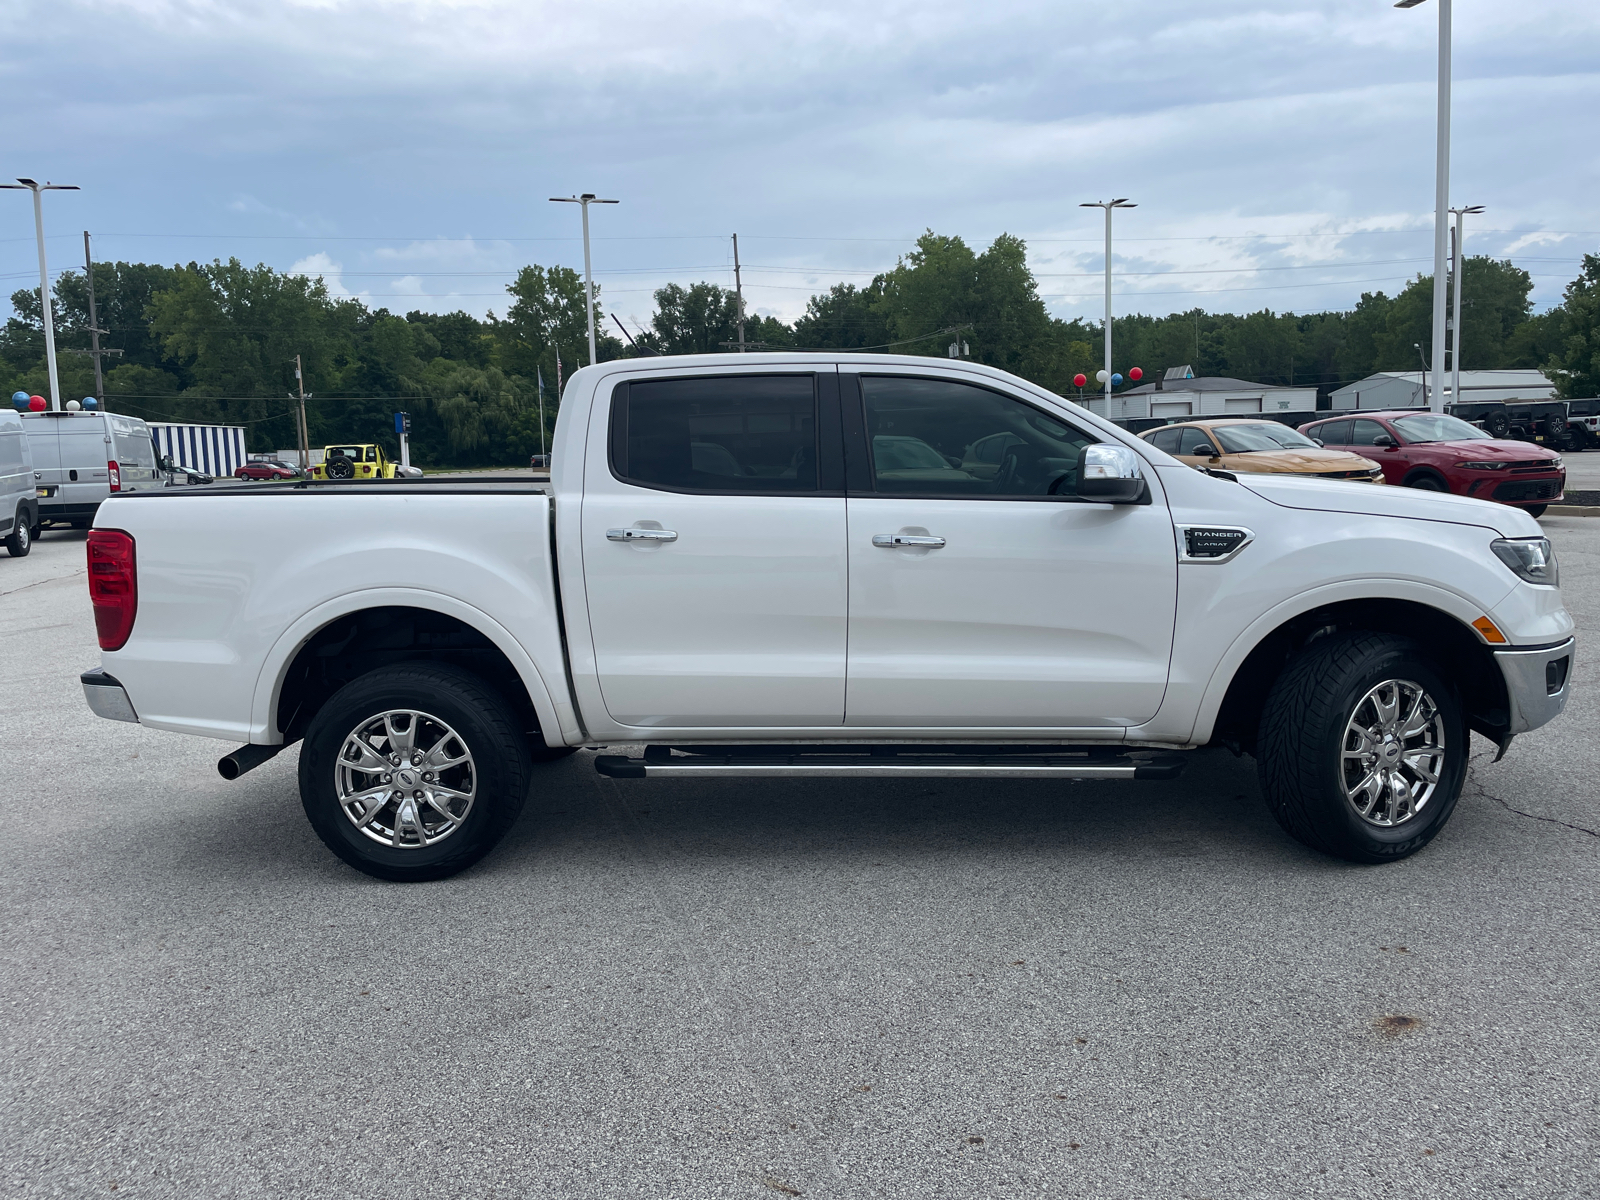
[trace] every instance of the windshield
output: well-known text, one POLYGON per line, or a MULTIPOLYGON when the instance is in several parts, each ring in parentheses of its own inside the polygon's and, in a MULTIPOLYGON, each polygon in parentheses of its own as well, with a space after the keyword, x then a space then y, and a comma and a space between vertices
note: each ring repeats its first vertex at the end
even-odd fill
POLYGON ((1405 436, 1408 442, 1429 442, 1492 439, 1492 435, 1458 418, 1444 414, 1425 413, 1409 415, 1396 419, 1393 423, 1405 436))
POLYGON ((1293 429, 1275 422, 1264 422, 1259 424, 1214 426, 1210 430, 1221 445, 1223 452, 1232 454, 1287 449, 1317 449, 1317 444, 1293 429))

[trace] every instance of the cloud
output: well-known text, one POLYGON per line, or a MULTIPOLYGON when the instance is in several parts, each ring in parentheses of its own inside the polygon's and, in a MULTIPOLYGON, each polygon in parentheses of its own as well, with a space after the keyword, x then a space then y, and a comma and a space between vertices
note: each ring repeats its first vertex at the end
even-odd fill
MULTIPOLYGON (((622 198, 622 206, 593 214, 595 271, 621 311, 648 315, 651 290, 670 280, 731 282, 725 236, 739 229, 751 307, 794 317, 811 291, 886 268, 926 226, 983 245, 1002 230, 1028 238, 1043 290, 1061 314, 1098 312, 1099 216, 1078 202, 1128 194, 1141 206, 1117 221, 1118 294, 1152 312, 1193 306, 1310 308, 1351 305, 1362 290, 1395 289, 1431 262, 1434 19, 1430 13, 1311 0, 1287 9, 1253 0, 1084 2, 817 0, 813 3, 599 0, 580 6, 528 0, 17 0, 0 13, 0 67, 10 82, 9 143, 15 162, 86 188, 51 208, 52 229, 95 228, 98 247, 123 258, 255 257, 281 267, 316 261, 358 294, 483 311, 525 261, 582 266, 574 213, 545 197, 589 190, 622 198)), ((1454 195, 1491 210, 1471 227, 1473 251, 1573 257, 1536 272, 1537 299, 1555 300, 1580 251, 1600 245, 1600 163, 1587 117, 1600 105, 1600 7, 1549 0, 1457 13, 1454 195)), ((0 272, 27 269, 28 247, 0 229, 0 272)))

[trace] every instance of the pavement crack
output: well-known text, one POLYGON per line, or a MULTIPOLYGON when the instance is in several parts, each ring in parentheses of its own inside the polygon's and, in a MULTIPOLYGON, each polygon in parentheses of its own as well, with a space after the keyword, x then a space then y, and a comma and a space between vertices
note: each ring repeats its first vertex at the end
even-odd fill
POLYGON ((67 575, 53 577, 36 581, 26 585, 0 592, 0 596, 7 596, 47 584, 77 578, 87 574, 86 569, 67 575))
POLYGON ((1479 791, 1486 798, 1492 800, 1513 814, 1533 820, 1556 825, 1600 839, 1600 832, 1553 818, 1540 816, 1517 809, 1501 798, 1484 793, 1479 791))

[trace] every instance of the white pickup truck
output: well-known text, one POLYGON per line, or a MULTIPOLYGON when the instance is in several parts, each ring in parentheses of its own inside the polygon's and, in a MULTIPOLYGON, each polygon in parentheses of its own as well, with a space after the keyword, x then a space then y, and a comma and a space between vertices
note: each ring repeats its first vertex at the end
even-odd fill
POLYGON ((1196 470, 1058 396, 994 369, 927 358, 779 354, 626 360, 577 371, 564 394, 548 487, 516 479, 296 482, 225 491, 165 490, 112 496, 100 509, 87 551, 103 666, 82 676, 90 707, 102 716, 242 743, 218 765, 230 780, 297 740, 304 810, 327 846, 357 869, 394 881, 442 878, 485 855, 518 816, 538 764, 590 744, 648 743, 641 756, 599 755, 596 769, 613 777, 994 776, 1064 780, 1170 778, 1184 766, 1183 751, 1214 743, 1255 755, 1267 804, 1289 834, 1330 854, 1365 863, 1399 859, 1425 846, 1452 814, 1466 771, 1470 729, 1500 744, 1555 717, 1565 705, 1575 646, 1549 543, 1526 513, 1490 502, 1358 483, 1196 470))

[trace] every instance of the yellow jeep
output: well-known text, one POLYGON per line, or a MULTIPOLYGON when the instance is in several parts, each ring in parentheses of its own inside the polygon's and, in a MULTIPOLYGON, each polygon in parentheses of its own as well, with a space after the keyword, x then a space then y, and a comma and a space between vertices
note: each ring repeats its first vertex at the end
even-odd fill
POLYGON ((329 446, 325 448, 324 461, 310 468, 310 478, 338 480, 384 478, 393 479, 396 475, 396 464, 388 460, 381 447, 375 444, 329 446))

